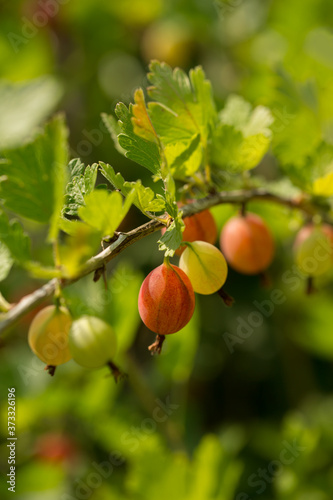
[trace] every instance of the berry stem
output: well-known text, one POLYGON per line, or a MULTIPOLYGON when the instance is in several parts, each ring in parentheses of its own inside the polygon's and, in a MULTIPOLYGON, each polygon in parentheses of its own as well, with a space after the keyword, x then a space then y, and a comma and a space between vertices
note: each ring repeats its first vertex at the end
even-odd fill
POLYGON ((157 334, 156 337, 155 342, 148 347, 148 349, 151 353, 153 355, 157 355, 161 354, 161 352, 164 340, 165 340, 165 335, 163 335, 157 334))
POLYGON ((123 378, 127 376, 122 372, 121 371, 117 365, 111 361, 110 360, 107 364, 110 369, 116 383, 118 382, 118 380, 123 378))
POLYGON ((227 307, 231 307, 232 306, 234 302, 234 298, 232 297, 221 287, 217 292, 224 302, 227 307))
POLYGON ((272 282, 269 275, 266 271, 264 271, 259 274, 260 282, 261 286, 266 289, 271 287, 272 286, 272 282))
POLYGON ((164 263, 165 265, 170 267, 169 256, 164 256, 164 263))
POLYGON ((306 286, 305 293, 308 295, 310 295, 316 292, 316 290, 314 284, 314 280, 312 276, 308 276, 306 282, 306 286))
POLYGON ((47 365, 45 368, 46 372, 47 370, 48 372, 51 376, 54 376, 56 368, 56 366, 52 365, 47 365))

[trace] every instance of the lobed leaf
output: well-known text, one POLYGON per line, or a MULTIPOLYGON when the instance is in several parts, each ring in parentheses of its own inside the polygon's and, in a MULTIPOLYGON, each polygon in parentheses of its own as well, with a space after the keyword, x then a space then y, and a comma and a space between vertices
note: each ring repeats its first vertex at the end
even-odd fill
POLYGON ((116 109, 116 113, 119 120, 119 124, 121 132, 118 136, 119 145, 125 150, 125 156, 145 167, 155 174, 159 172, 161 161, 159 147, 155 142, 151 142, 135 134, 132 121, 132 104, 129 109, 122 103, 118 103, 116 109))
POLYGON ((199 169, 203 162, 204 154, 204 150, 200 142, 200 135, 196 134, 191 140, 186 143, 178 143, 170 145, 165 149, 165 154, 170 165, 170 169, 175 178, 179 179, 183 179, 194 174, 199 169))
POLYGON ((151 142, 156 142, 158 145, 158 138, 151 121, 147 110, 143 92, 141 88, 136 90, 134 94, 134 98, 135 104, 131 108, 133 115, 131 119, 133 126, 133 130, 136 135, 151 142))
POLYGON ((119 192, 115 191, 111 193, 105 190, 99 190, 97 189, 88 194, 85 198, 85 206, 81 206, 78 211, 79 217, 90 226, 100 233, 102 237, 112 237, 112 236, 126 215, 133 201, 134 196, 134 192, 129 193, 124 202, 122 196, 119 192))
POLYGON ((144 213, 148 212, 160 212, 165 210, 165 199, 160 195, 155 195, 154 191, 151 188, 143 186, 140 180, 133 182, 125 181, 120 173, 116 174, 114 170, 110 165, 100 162, 101 172, 108 181, 126 197, 132 190, 134 191, 133 204, 144 213))
POLYGON ((0 240, 0 281, 2 281, 7 278, 13 265, 14 261, 9 250, 6 245, 2 242, 0 240))
POLYGON ((102 119, 106 127, 109 132, 114 143, 115 147, 119 152, 125 156, 125 151, 120 145, 118 140, 118 136, 121 132, 122 130, 119 123, 114 117, 114 116, 106 114, 107 113, 102 113, 102 119))
POLYGON ((30 239, 23 229, 22 225, 16 220, 9 221, 8 216, 4 212, 0 211, 0 241, 3 242, 9 251, 13 259, 17 262, 21 264, 27 262, 31 257, 31 244, 30 239))
POLYGON ((148 104, 149 115, 153 124, 154 128, 165 148, 165 154, 168 162, 172 167, 173 176, 181 179, 191 175, 204 165, 205 150, 216 120, 216 111, 210 82, 205 79, 205 74, 200 66, 190 71, 189 77, 179 68, 172 70, 167 64, 153 61, 150 66, 151 71, 148 76, 152 85, 148 90, 149 96, 155 101, 148 104))
POLYGON ((83 175, 84 173, 85 168, 85 164, 82 162, 80 158, 75 158, 71 160, 68 165, 68 169, 70 174, 70 177, 71 179, 77 176, 83 175))
POLYGON ((184 230, 185 225, 182 219, 182 212, 179 212, 165 232, 161 237, 158 242, 159 242, 159 250, 164 251, 166 256, 172 257, 177 249, 180 245, 182 241, 182 233, 184 230))
POLYGON ((332 181, 333 161, 332 163, 333 153, 333 146, 322 141, 314 147, 313 146, 311 152, 296 163, 282 163, 282 168, 286 174, 296 186, 299 186, 302 190, 314 195, 319 196, 329 197, 333 195, 332 181))
POLYGON ((4 205, 10 210, 17 214, 34 221, 46 224, 50 224, 49 239, 53 240, 57 237, 59 218, 63 204, 63 197, 67 175, 66 167, 68 159, 67 142, 67 129, 64 122, 64 117, 59 115, 46 125, 43 131, 31 142, 14 150, 10 150, 4 153, 5 162, 0 163, 0 196, 4 201, 4 205))
POLYGON ((69 162, 69 168, 72 175, 72 179, 67 185, 66 189, 65 202, 63 209, 63 214, 74 215, 78 215, 78 209, 85 204, 84 197, 91 192, 92 192, 95 186, 96 182, 98 167, 97 163, 86 167, 78 158, 69 162))
POLYGON ((216 111, 210 82, 205 79, 205 74, 200 66, 190 71, 189 78, 181 69, 177 68, 173 70, 167 64, 154 61, 150 64, 150 71, 148 78, 152 85, 148 90, 149 96, 158 104, 150 104, 149 109, 155 127, 161 123, 158 133, 162 132, 162 122, 161 118, 164 113, 168 125, 172 120, 174 125, 168 134, 166 125, 164 128, 164 134, 162 134, 162 142, 167 143, 175 139, 175 130, 179 129, 187 133, 191 137, 196 134, 200 134, 204 143, 207 139, 209 131, 216 117, 216 111))
POLYGON ((262 106, 258 106, 253 111, 251 105, 239 96, 231 95, 227 101, 225 107, 219 114, 219 122, 214 132, 210 155, 212 162, 230 172, 240 172, 251 169, 258 165, 268 150, 270 145, 272 134, 270 127, 273 122, 273 118, 269 110, 262 106))

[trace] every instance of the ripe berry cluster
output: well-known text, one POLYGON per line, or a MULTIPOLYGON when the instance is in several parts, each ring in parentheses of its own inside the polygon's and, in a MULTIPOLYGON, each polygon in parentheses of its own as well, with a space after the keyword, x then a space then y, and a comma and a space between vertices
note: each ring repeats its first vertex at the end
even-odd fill
MULTIPOLYGON (((157 335, 156 342, 149 347, 152 353, 160 353, 164 336, 181 330, 190 320, 193 314, 195 305, 195 292, 201 294, 211 294, 218 291, 227 304, 230 305, 230 298, 222 289, 228 274, 227 262, 234 270, 247 275, 261 274, 268 268, 274 258, 275 246, 272 235, 263 219, 254 213, 242 213, 229 219, 222 229, 220 236, 220 251, 214 244, 217 238, 217 226, 209 209, 202 212, 184 219, 185 227, 182 246, 175 253, 180 256, 179 267, 171 264, 166 260, 146 277, 140 289, 138 304, 140 316, 145 325, 157 335)), ((327 224, 316 225, 310 224, 301 229, 296 238, 294 246, 296 261, 300 269, 310 280, 329 271, 333 263, 333 229, 327 224)))
MULTIPOLYGON (((242 213, 229 219, 222 229, 220 236, 220 251, 214 244, 218 235, 216 223, 209 209, 202 212, 184 219, 185 227, 182 244, 176 252, 179 257, 179 266, 171 264, 168 258, 158 267, 150 272, 143 282, 138 296, 138 307, 141 318, 145 325, 157 335, 155 343, 149 347, 152 353, 160 353, 165 336, 179 331, 191 320, 195 306, 195 293, 206 295, 218 292, 229 306, 231 299, 222 288, 226 281, 228 273, 228 263, 234 270, 247 275, 263 273, 273 261, 275 247, 273 238, 264 220, 258 215, 251 213, 242 213)), ((47 366, 49 372, 52 376, 56 367, 72 359, 85 368, 95 369, 108 364, 116 380, 122 374, 112 360, 115 356, 117 345, 116 334, 111 326, 99 318, 91 316, 84 316, 74 321, 66 307, 58 305, 50 305, 39 311, 31 323, 27 340, 32 350, 47 366)), ((300 269, 312 282, 313 278, 327 273, 333 266, 333 228, 326 224, 316 224, 312 223, 303 227, 299 232, 294 243, 295 260, 300 269)))

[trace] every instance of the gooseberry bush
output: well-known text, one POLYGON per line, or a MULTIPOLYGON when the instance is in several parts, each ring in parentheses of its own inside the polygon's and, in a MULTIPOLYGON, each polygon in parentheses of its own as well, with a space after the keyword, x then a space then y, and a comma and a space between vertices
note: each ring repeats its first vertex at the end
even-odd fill
POLYGON ((292 165, 283 148, 283 138, 274 127, 273 112, 261 105, 253 106, 240 96, 230 95, 220 110, 215 103, 211 86, 201 67, 195 67, 187 76, 179 67, 173 70, 165 63, 152 60, 148 74, 149 88, 135 90, 133 104, 118 103, 115 110, 116 116, 103 114, 103 120, 118 151, 137 164, 138 180, 128 181, 112 166, 102 161, 87 166, 78 158, 69 158, 68 131, 63 114, 57 115, 30 141, 17 148, 0 152, 0 277, 3 281, 15 266, 46 283, 13 305, 0 295, 1 322, 0 333, 10 330, 20 319, 52 297, 56 304, 44 308, 33 318, 27 339, 32 350, 46 365, 52 375, 56 367, 72 359, 85 368, 95 369, 108 365, 117 380, 121 373, 114 361, 119 340, 114 325, 92 315, 73 315, 62 290, 89 274, 94 282, 105 276, 107 264, 129 246, 155 232, 162 263, 150 272, 143 281, 138 298, 138 309, 143 323, 158 337, 149 348, 152 353, 160 353, 165 336, 179 332, 189 323, 195 310, 196 294, 219 294, 228 306, 232 300, 225 289, 235 272, 251 275, 268 273, 279 245, 288 245, 302 276, 312 282, 307 291, 313 291, 312 280, 331 273, 333 260, 332 198, 333 192, 331 161, 332 147, 324 138, 312 154, 292 165), (293 217, 294 243, 278 241, 263 210, 257 209, 261 201, 279 206, 293 217), (45 226, 47 257, 37 258, 32 248, 28 220, 45 226), (256 168, 267 154, 274 155, 281 174, 278 180, 270 181, 260 176, 256 168), (133 205, 147 220, 143 225, 124 232, 119 228, 133 205), (233 209, 231 218, 223 223, 209 210, 220 205, 230 205, 233 209), (146 187, 142 182, 144 168, 152 178, 146 187), (219 248, 215 246, 219 235, 219 248))

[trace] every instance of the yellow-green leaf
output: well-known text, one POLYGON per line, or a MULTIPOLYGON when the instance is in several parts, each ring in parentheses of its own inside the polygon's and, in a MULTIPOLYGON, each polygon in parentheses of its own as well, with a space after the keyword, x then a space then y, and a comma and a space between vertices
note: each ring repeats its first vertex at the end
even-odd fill
POLYGON ((133 116, 131 119, 133 126, 133 130, 135 134, 149 141, 158 143, 158 138, 150 119, 146 106, 143 90, 140 88, 135 91, 134 98, 135 103, 132 107, 133 116))

